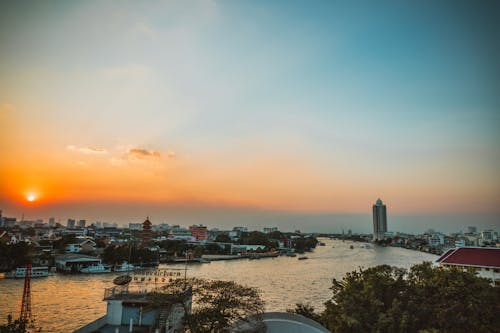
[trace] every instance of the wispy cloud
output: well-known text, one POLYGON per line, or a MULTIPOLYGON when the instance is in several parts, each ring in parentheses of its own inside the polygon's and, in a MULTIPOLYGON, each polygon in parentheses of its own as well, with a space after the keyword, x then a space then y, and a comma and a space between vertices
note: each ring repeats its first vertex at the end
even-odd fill
POLYGON ((128 155, 130 158, 141 159, 148 159, 152 158, 154 159, 158 159, 162 156, 161 155, 159 151, 143 149, 144 148, 130 148, 128 151, 128 155))
POLYGON ((92 146, 88 146, 80 147, 73 145, 69 145, 65 148, 70 151, 77 152, 89 155, 103 155, 109 153, 106 149, 98 147, 92 146))

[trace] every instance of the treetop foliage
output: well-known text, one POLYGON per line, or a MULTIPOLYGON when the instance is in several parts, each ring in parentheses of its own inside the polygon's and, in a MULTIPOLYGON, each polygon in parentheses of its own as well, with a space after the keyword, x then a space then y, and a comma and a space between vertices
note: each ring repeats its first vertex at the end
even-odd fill
POLYGON ((349 272, 342 280, 332 279, 332 298, 325 303, 325 311, 317 314, 311 306, 300 304, 292 311, 318 321, 333 332, 477 332, 498 332, 500 325, 500 288, 491 286, 489 280, 478 277, 472 272, 455 269, 445 269, 432 266, 430 262, 414 265, 410 270, 385 265, 349 272))

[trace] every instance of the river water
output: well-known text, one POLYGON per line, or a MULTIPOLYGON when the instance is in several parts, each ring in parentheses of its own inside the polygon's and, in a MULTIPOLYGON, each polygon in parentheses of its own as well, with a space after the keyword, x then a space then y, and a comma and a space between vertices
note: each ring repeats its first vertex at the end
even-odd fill
MULTIPOLYGON (((435 261, 438 257, 430 254, 398 248, 386 247, 378 247, 364 248, 363 243, 346 242, 325 239, 326 246, 319 246, 311 253, 307 253, 308 260, 301 260, 291 257, 266 258, 258 260, 248 260, 248 259, 212 262, 208 264, 193 264, 188 266, 188 276, 193 277, 227 280, 233 280, 238 283, 258 288, 261 292, 268 311, 283 311, 293 307, 296 302, 307 302, 320 309, 331 296, 330 289, 332 278, 342 278, 346 273, 361 267, 368 267, 385 264, 406 268, 424 261, 435 261), (350 249, 351 244, 354 248, 350 249)), ((106 310, 106 303, 102 301, 104 289, 113 286, 112 281, 118 273, 91 275, 63 275, 57 274, 45 278, 33 279, 31 283, 32 297, 32 311, 35 315, 37 326, 41 326, 44 332, 70 332, 105 314, 106 310)), ((0 279, 0 324, 5 322, 9 312, 18 318, 24 282, 20 279, 0 279)))

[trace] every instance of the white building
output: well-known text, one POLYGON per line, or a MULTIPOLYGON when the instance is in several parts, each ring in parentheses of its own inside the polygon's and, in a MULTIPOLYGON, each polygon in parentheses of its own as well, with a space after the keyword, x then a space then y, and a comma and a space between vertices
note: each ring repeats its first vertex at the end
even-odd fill
POLYGON ((434 247, 440 246, 444 245, 445 239, 444 235, 440 233, 435 233, 431 235, 430 236, 428 239, 429 246, 434 247))
POLYGON ((444 267, 454 267, 461 268, 465 270, 473 270, 480 276, 491 280, 493 284, 500 285, 500 248, 462 247, 459 248, 451 249, 445 252, 436 262, 444 267))
POLYGON ((374 206, 373 207, 373 241, 385 239, 385 235, 387 232, 387 213, 386 206, 379 197, 374 206))

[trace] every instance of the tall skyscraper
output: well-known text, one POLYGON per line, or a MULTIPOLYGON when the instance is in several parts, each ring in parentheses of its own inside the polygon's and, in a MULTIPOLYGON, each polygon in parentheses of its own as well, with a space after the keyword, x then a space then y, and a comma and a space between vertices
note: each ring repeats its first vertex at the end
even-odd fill
POLYGON ((379 197, 374 206, 373 207, 373 240, 383 240, 387 231, 387 219, 386 206, 379 197))

